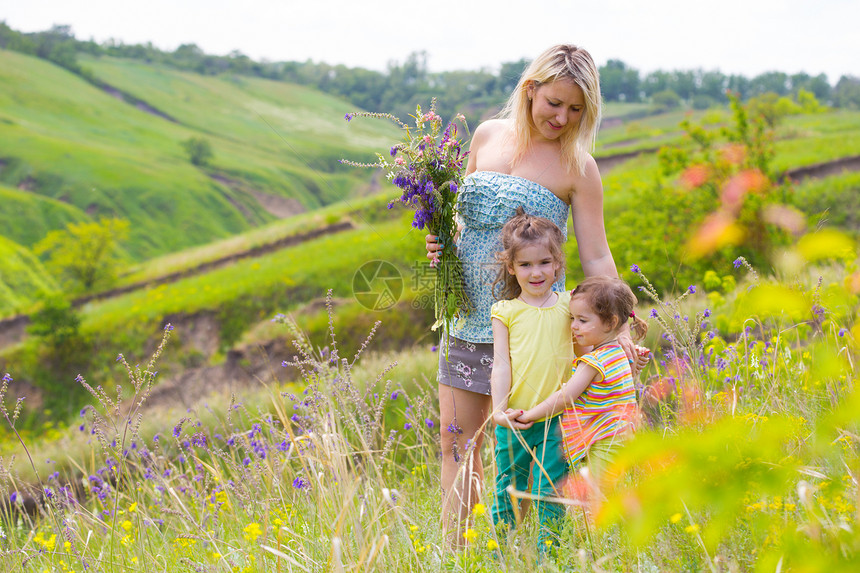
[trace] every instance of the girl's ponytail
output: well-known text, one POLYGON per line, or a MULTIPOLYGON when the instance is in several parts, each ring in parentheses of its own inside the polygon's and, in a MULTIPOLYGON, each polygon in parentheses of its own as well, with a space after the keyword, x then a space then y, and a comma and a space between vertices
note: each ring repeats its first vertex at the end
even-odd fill
POLYGON ((643 340, 648 330, 648 323, 636 316, 634 312, 631 312, 630 330, 634 341, 638 341, 643 340))

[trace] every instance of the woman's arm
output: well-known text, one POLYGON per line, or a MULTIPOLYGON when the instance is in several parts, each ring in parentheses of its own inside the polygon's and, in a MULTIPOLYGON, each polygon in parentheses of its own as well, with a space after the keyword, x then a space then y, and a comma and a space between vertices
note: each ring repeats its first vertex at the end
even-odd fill
POLYGON ((596 162, 589 156, 584 175, 576 177, 571 195, 571 206, 574 231, 577 242, 582 270, 586 277, 605 275, 612 277, 619 276, 606 237, 603 213, 603 188, 596 162))
MULTIPOLYGON (((617 277, 618 273, 606 236, 603 213, 603 189, 598 167, 593 157, 589 156, 584 175, 576 178, 571 196, 571 205, 574 231, 577 242, 581 267, 586 277, 601 276, 617 277)), ((629 330, 629 325, 625 324, 619 332, 618 341, 627 356, 635 375, 642 366, 629 330)))
POLYGON ((575 371, 567 383, 545 400, 518 417, 517 421, 525 423, 552 417, 559 413, 575 401, 593 381, 600 378, 598 370, 589 364, 580 361, 575 371))

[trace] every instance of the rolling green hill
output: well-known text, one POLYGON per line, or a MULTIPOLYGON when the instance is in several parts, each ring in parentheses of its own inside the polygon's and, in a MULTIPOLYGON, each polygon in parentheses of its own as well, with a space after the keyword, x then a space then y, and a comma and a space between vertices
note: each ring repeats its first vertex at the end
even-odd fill
POLYGON ((6 185, 0 216, 0 233, 29 248, 47 231, 62 227, 67 221, 115 215, 131 221, 131 237, 126 247, 131 259, 139 261, 245 231, 275 219, 275 215, 312 209, 354 195, 366 187, 370 174, 342 168, 336 161, 342 156, 365 157, 397 136, 394 128, 377 121, 347 128, 342 115, 354 109, 347 102, 301 87, 266 80, 205 77, 118 60, 86 61, 99 78, 159 110, 174 121, 116 97, 43 60, 0 49, 0 182, 6 185), (211 165, 201 169, 190 164, 180 143, 193 136, 209 139, 215 152, 211 165), (20 226, 21 209, 26 209, 27 226, 20 226))

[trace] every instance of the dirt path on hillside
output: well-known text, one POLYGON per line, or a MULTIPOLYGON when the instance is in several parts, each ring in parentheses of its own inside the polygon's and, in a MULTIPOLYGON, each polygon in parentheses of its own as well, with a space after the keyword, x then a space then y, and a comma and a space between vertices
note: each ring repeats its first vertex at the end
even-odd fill
MULTIPOLYGON (((355 225, 349 220, 332 224, 303 233, 288 236, 272 242, 197 265, 193 267, 161 276, 147 281, 143 281, 78 298, 71 302, 76 309, 90 302, 112 298, 138 290, 175 282, 182 279, 223 267, 243 259, 256 257, 300 244, 321 237, 353 229, 355 225)), ((31 321, 26 314, 0 320, 0 348, 18 343, 26 336, 26 328, 31 321)))
POLYGON ((161 118, 176 124, 182 123, 165 112, 158 109, 144 101, 134 96, 100 80, 93 80, 94 85, 100 88, 108 94, 123 102, 128 104, 144 112, 161 118))

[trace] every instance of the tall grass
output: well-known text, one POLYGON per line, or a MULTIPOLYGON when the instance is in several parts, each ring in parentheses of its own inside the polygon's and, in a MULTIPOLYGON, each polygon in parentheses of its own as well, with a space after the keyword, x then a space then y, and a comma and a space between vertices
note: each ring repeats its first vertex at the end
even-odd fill
MULTIPOLYGON (((100 387, 92 389, 93 401, 81 414, 78 445, 62 474, 42 470, 26 476, 19 464, 2 463, 7 499, 2 517, 4 570, 311 571, 351 570, 490 571, 531 568, 539 557, 532 514, 510 539, 497 536, 488 516, 488 497, 476 508, 465 534, 465 550, 454 551, 443 540, 440 526, 438 418, 432 381, 435 353, 404 353, 394 357, 368 355, 376 326, 355 355, 342 356, 331 308, 327 342, 314 346, 290 319, 281 320, 296 341, 294 358, 284 364, 284 383, 251 396, 216 399, 167 419, 144 409, 162 346, 146 366, 125 365, 134 394, 121 400, 100 387)), ((790 282, 739 273, 740 287, 717 298, 692 288, 679 299, 663 300, 651 289, 659 349, 638 390, 646 423, 599 483, 588 482, 585 508, 569 512, 560 543, 540 564, 545 571, 646 571, 853 570, 860 559, 858 523, 858 418, 860 395, 855 385, 859 339, 860 277, 854 264, 823 268, 810 282, 798 275, 790 282)), ((8 407, 5 419, 14 426, 14 407, 8 407)), ((488 484, 495 469, 488 458, 488 484)))

